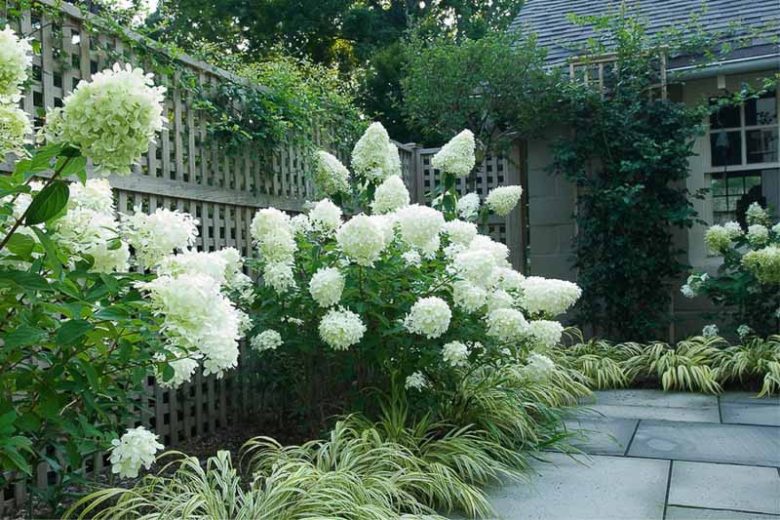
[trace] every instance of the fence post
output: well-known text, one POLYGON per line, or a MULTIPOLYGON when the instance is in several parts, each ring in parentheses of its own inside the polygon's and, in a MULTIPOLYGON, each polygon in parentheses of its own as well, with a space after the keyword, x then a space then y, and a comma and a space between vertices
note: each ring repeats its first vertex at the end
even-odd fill
MULTIPOLYGON (((506 244, 510 251, 510 261, 513 268, 519 271, 522 270, 523 264, 525 240, 524 239, 524 227, 523 223, 524 203, 526 194, 524 193, 520 202, 511 212, 506 219, 506 244)), ((520 146, 517 144, 513 144, 506 159, 506 185, 522 185, 521 179, 522 157, 520 146)))

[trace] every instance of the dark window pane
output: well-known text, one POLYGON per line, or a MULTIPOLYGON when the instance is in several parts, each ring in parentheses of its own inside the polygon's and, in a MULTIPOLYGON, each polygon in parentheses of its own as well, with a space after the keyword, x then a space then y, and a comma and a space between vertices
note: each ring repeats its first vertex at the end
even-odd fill
POLYGON ((736 195, 740 195, 744 193, 744 186, 743 177, 737 174, 728 176, 727 185, 728 195, 732 196, 736 195))
POLYGON ((778 161, 778 128, 771 129, 749 130, 746 133, 747 159, 747 163, 755 163, 774 162, 778 161))
POLYGON ((710 134, 711 156, 712 166, 720 166, 737 165, 741 164, 741 144, 740 131, 734 132, 716 132, 710 134))
POLYGON ((763 95, 758 99, 752 99, 747 101, 745 105, 745 117, 747 126, 762 125, 769 125, 776 124, 778 120, 777 117, 778 113, 777 100, 775 93, 770 92, 763 95))
POLYGON ((740 115, 740 106, 724 106, 710 116, 710 125, 712 129, 731 128, 736 128, 741 126, 740 115))
POLYGON ((726 186, 724 181, 721 177, 713 175, 711 188, 712 192, 715 197, 726 195, 726 186))

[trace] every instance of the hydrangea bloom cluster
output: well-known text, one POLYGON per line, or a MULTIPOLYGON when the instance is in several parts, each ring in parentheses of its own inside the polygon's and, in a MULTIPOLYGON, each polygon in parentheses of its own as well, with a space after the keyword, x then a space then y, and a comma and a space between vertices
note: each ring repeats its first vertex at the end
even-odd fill
POLYGON ((379 122, 373 122, 356 144, 352 153, 352 166, 356 174, 361 178, 373 183, 379 183, 394 175, 401 176, 400 161, 397 148, 391 141, 384 127, 379 122))
POLYGON ((323 199, 315 204, 310 211, 308 217, 313 230, 324 233, 334 233, 342 223, 342 210, 328 199, 323 199))
POLYGON ((490 210, 500 216, 507 216, 514 208, 518 203, 522 194, 522 188, 519 186, 502 186, 497 187, 490 191, 485 201, 490 210))
POLYGON ((412 333, 423 335, 430 339, 437 338, 444 334, 448 330, 452 314, 450 309, 445 301, 438 297, 433 296, 424 298, 417 300, 404 320, 404 325, 407 330, 412 333))
POLYGON ((759 247, 766 244, 769 240, 769 229, 765 225, 761 224, 753 224, 748 227, 747 234, 747 239, 751 246, 755 247, 759 247))
POLYGON ((32 47, 27 39, 19 38, 13 30, 6 26, 0 33, 0 103, 14 103, 18 100, 20 87, 27 79, 29 69, 32 63, 32 47))
POLYGON ((270 350, 274 350, 283 345, 283 341, 279 332, 268 328, 252 338, 250 344, 252 349, 259 352, 270 350))
POLYGON ((518 342, 524 339, 529 333, 529 325, 523 314, 519 310, 507 308, 502 308, 492 311, 487 315, 486 320, 487 327, 486 334, 490 337, 502 343, 507 343, 518 342))
POLYGON ((405 388, 407 389, 422 390, 428 386, 428 382, 423 373, 418 371, 408 376, 405 381, 405 388))
POLYGON ((376 188, 374 200, 371 205, 372 211, 377 214, 385 214, 399 209, 409 205, 410 201, 410 195, 401 177, 396 175, 392 175, 376 188))
POLYGON ((537 345, 547 349, 556 346, 561 340, 564 328, 559 322, 550 320, 536 320, 529 322, 529 335, 533 338, 537 345))
POLYGON ((112 466, 112 472, 123 478, 136 478, 141 468, 149 469, 154 462, 158 451, 165 447, 158 440, 158 436, 141 426, 128 429, 120 439, 113 439, 112 444, 110 462, 112 466))
POLYGON ((377 221, 366 215, 357 215, 340 227, 337 233, 337 241, 343 252, 349 259, 362 266, 372 266, 379 258, 386 245, 384 232, 377 221))
POLYGON ((691 274, 688 278, 686 283, 681 288, 681 293, 687 298, 694 298, 699 292, 709 279, 709 273, 701 273, 699 274, 691 274))
POLYGON ((540 382, 547 380, 555 369, 555 364, 550 358, 544 355, 536 353, 533 353, 528 356, 527 363, 522 372, 525 377, 531 381, 540 382))
POLYGON ((8 154, 13 153, 20 155, 23 153, 26 136, 31 133, 32 127, 29 118, 25 112, 14 104, 0 104, 0 161, 8 154))
POLYGON ((467 129, 458 134, 442 147, 431 159, 431 165, 438 170, 451 174, 457 177, 465 177, 472 171, 475 165, 475 141, 473 133, 467 129))
POLYGON ((438 249, 439 243, 439 234, 444 224, 444 218, 441 212, 429 207, 415 204, 401 209, 395 213, 396 219, 402 239, 411 247, 424 251, 428 250, 434 244, 433 249, 438 249))
POLYGON ((479 286, 466 281, 461 280, 453 283, 453 299, 455 306, 463 310, 468 313, 474 313, 486 305, 488 294, 487 290, 479 286))
POLYGON ((447 221, 443 226, 443 231, 449 238, 450 242, 463 247, 468 247, 477 235, 478 231, 476 225, 470 222, 458 220, 447 221))
POLYGON ((456 204, 456 210, 461 218, 467 221, 471 221, 476 220, 477 216, 478 216, 481 203, 479 195, 474 192, 472 192, 465 195, 458 200, 456 204))
POLYGON ((745 215, 748 225, 769 225, 770 221, 769 213, 758 202, 754 202, 747 208, 745 215))
POLYGON ((709 250, 715 254, 720 254, 728 248, 734 240, 742 234, 742 230, 738 223, 734 222, 729 222, 723 225, 716 225, 709 228, 705 234, 705 242, 709 250))
POLYGON ((324 315, 320 322, 318 329, 321 339, 328 345, 335 350, 344 350, 357 343, 361 340, 366 330, 366 328, 361 319, 357 314, 344 308, 338 309, 331 309, 324 315))
POLYGON ((158 265, 163 258, 175 251, 182 251, 194 247, 198 232, 197 226, 198 222, 190 214, 164 208, 158 208, 153 214, 146 214, 136 207, 133 215, 122 215, 121 227, 123 235, 134 249, 136 261, 140 267, 150 269, 158 265))
POLYGON ((316 153, 313 179, 316 186, 327 196, 331 196, 349 190, 349 171, 336 157, 329 153, 324 151, 320 151, 316 153))
POLYGON ((165 89, 154 85, 151 75, 129 65, 123 68, 116 63, 113 68, 95 74, 89 82, 81 81, 72 94, 65 98, 62 107, 49 112, 44 133, 47 139, 52 142, 68 144, 77 148, 96 165, 96 171, 101 173, 126 175, 131 173, 131 167, 148 149, 149 144, 163 127, 163 105, 165 89))
POLYGON ((465 366, 468 362, 468 358, 470 351, 467 345, 459 341, 453 341, 444 345, 442 349, 442 357, 443 361, 453 367, 465 366))
POLYGON ((702 336, 707 337, 715 337, 719 335, 719 330, 716 324, 709 324, 705 326, 704 326, 702 330, 702 336))
POLYGON ((780 248, 776 245, 771 245, 764 248, 745 253, 742 259, 742 265, 756 276, 760 282, 765 284, 776 283, 780 283, 780 248))
POLYGON ((309 286, 309 291, 313 299, 322 307, 329 307, 337 304, 340 300, 345 285, 345 281, 343 276, 337 268, 327 267, 318 270, 312 277, 309 286))
POLYGON ((582 293, 581 289, 574 283, 562 280, 548 279, 540 277, 528 277, 523 280, 522 285, 523 296, 522 305, 530 314, 540 313, 548 316, 557 316, 566 312, 580 297, 582 293))

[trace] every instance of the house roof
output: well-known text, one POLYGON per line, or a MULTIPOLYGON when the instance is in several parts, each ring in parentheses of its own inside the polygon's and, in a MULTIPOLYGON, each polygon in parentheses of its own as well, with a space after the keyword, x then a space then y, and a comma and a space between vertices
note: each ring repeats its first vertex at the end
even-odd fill
MULTIPOLYGON (((692 14, 697 14, 697 25, 709 32, 727 30, 734 22, 747 27, 770 27, 774 34, 780 36, 780 0, 630 0, 626 2, 629 11, 645 23, 647 33, 651 35, 674 26, 681 26, 689 22, 692 14)), ((548 50, 548 64, 560 64, 586 48, 588 39, 595 35, 592 28, 575 24, 568 20, 568 14, 585 15, 600 15, 618 12, 623 2, 616 0, 526 0, 517 17, 510 26, 510 30, 521 34, 536 33, 538 44, 548 50)), ((762 41, 751 47, 743 49, 729 59, 763 55, 780 55, 780 46, 777 41, 762 41)))

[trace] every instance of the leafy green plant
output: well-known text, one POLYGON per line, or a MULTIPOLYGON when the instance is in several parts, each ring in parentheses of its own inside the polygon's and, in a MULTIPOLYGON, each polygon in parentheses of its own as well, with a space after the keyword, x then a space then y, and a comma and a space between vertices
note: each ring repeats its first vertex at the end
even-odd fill
POLYGON ((780 392, 780 336, 774 335, 765 340, 758 338, 753 338, 740 345, 729 347, 724 351, 722 361, 717 368, 717 374, 722 382, 737 381, 741 382, 749 378, 758 378, 762 380, 762 386, 759 392, 759 396, 771 395, 780 392))

